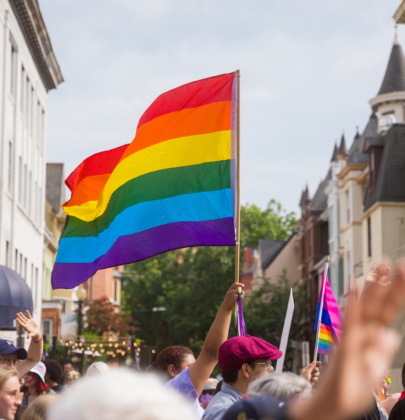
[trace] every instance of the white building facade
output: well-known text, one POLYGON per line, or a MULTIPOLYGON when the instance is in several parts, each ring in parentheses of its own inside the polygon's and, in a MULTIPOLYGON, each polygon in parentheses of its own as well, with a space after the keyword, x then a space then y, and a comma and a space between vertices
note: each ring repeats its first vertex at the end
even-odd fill
POLYGON ((46 92, 57 87, 63 80, 39 7, 37 0, 0 0, 0 195, 0 264, 15 270, 26 281, 32 292, 34 307, 34 318, 39 324, 41 317, 42 287, 44 248, 43 242, 46 164, 46 131, 48 104, 46 92))

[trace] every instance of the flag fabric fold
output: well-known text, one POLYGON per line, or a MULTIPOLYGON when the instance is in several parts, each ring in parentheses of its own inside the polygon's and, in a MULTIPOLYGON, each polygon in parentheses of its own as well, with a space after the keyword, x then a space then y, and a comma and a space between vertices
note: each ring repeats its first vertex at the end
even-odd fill
POLYGON ((319 334, 318 349, 318 353, 325 354, 332 354, 334 350, 334 347, 340 339, 343 323, 343 321, 338 304, 335 298, 329 282, 326 269, 324 272, 318 303, 315 327, 314 331, 317 331, 320 310, 322 297, 322 290, 324 286, 324 280, 325 282, 325 288, 321 322, 319 334))
POLYGON ((237 81, 234 72, 190 83, 167 92, 158 97, 140 118, 135 137, 132 143, 88 157, 67 179, 66 183, 72 194, 71 198, 63 207, 68 217, 60 242, 52 277, 53 288, 72 288, 87 280, 99 269, 135 262, 170 250, 192 246, 209 245, 235 245, 235 203, 236 185, 235 170, 237 81))
POLYGON ((238 336, 245 336, 246 334, 246 328, 243 313, 243 298, 240 292, 238 295, 237 301, 235 307, 235 320, 236 332, 238 336))

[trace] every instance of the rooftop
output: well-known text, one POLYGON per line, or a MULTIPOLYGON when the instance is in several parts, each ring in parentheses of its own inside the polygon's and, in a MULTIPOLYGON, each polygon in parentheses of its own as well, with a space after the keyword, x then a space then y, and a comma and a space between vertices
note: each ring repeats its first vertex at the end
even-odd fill
POLYGON ((398 35, 396 32, 391 53, 384 78, 380 89, 377 95, 382 95, 388 93, 394 92, 405 91, 405 59, 398 35))
POLYGON ((59 64, 54 53, 49 35, 48 33, 39 7, 38 0, 9 0, 18 21, 39 73, 47 90, 55 89, 58 85, 64 81, 59 64))
POLYGON ((373 112, 362 134, 357 138, 357 134, 351 146, 349 151, 349 155, 347 159, 347 163, 368 163, 368 154, 364 152, 364 144, 366 139, 376 136, 378 124, 378 120, 375 113, 373 112))

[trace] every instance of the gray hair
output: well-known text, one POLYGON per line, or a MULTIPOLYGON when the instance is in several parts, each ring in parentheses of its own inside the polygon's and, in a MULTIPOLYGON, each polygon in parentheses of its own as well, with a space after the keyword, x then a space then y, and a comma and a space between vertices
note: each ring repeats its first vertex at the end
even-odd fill
POLYGON ((92 375, 78 380, 63 392, 59 401, 49 409, 47 420, 114 420, 118 419, 123 420, 195 420, 196 416, 189 402, 175 390, 164 387, 162 382, 155 375, 134 372, 124 368, 112 369, 103 375, 92 375))
POLYGON ((273 373, 260 377, 249 385, 247 392, 249 397, 262 396, 271 396, 284 403, 294 397, 300 397, 308 395, 311 393, 312 388, 309 382, 305 379, 290 372, 284 373, 273 373))

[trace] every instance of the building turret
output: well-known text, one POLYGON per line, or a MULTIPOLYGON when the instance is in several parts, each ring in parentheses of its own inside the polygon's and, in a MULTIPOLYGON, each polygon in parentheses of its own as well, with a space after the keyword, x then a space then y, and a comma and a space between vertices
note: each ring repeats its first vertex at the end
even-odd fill
POLYGON ((373 110, 378 113, 378 132, 387 131, 391 125, 397 122, 401 123, 405 122, 404 114, 405 88, 405 59, 398 35, 396 30, 390 57, 388 63, 384 78, 377 96, 370 100, 369 102, 373 110))
POLYGON ((347 148, 346 146, 344 132, 342 135, 340 144, 338 149, 337 150, 337 159, 340 160, 344 160, 347 158, 348 154, 347 148))

